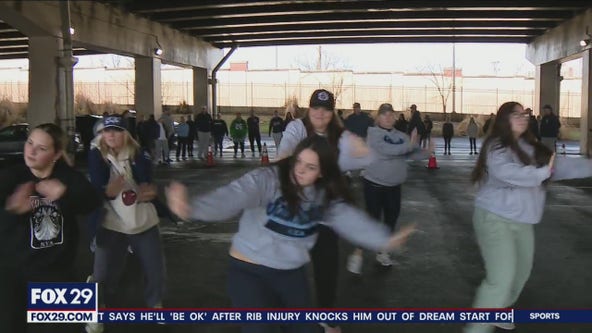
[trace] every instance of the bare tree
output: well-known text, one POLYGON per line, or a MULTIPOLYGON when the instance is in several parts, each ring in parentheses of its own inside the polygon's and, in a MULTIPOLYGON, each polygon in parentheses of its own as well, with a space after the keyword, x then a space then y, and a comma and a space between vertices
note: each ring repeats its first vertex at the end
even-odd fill
POLYGON ((431 64, 426 66, 425 71, 431 74, 430 75, 429 79, 436 88, 438 92, 439 96, 441 100, 443 113, 446 113, 447 107, 447 102, 452 90, 452 80, 451 73, 452 69, 446 69, 439 65, 433 65, 431 64))
POLYGON ((351 69, 351 65, 343 58, 332 53, 323 48, 319 44, 317 51, 314 55, 309 54, 299 56, 295 61, 294 67, 298 68, 305 71, 322 71, 339 69, 351 69))
POLYGON ((331 85, 333 94, 334 94, 336 106, 338 103, 339 99, 344 91, 344 81, 343 74, 344 73, 340 72, 338 73, 334 73, 332 76, 332 81, 331 85))

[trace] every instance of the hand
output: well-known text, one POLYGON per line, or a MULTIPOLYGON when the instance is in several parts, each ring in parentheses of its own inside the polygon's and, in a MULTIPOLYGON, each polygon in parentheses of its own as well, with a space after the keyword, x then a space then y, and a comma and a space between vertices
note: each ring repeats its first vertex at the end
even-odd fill
POLYGON ((397 232, 392 235, 387 244, 385 248, 386 252, 402 246, 406 241, 409 236, 416 231, 415 226, 415 224, 411 224, 403 227, 397 232))
POLYGON ((173 181, 166 189, 166 193, 167 201, 169 207, 172 212, 180 218, 184 220, 188 219, 190 215, 190 207, 188 203, 187 189, 184 185, 178 182, 173 181))
POLYGON ((40 194, 51 201, 56 201, 61 198, 64 194, 67 187, 63 183, 56 179, 45 180, 41 181, 35 185, 35 190, 40 194))
POLYGON ((112 198, 117 197, 124 187, 126 182, 125 181, 124 177, 120 175, 114 178, 111 178, 105 189, 105 194, 108 198, 112 198))
POLYGON ((7 198, 6 203, 5 209, 10 212, 17 214, 23 214, 27 212, 32 209, 30 201, 30 197, 33 193, 35 186, 33 182, 27 182, 16 187, 15 191, 11 196, 7 198))
POLYGON ((360 137, 354 134, 350 133, 351 139, 350 141, 351 145, 351 156, 355 158, 361 158, 367 156, 370 152, 370 150, 367 145, 363 138, 360 137))
POLYGON ((153 200, 157 195, 157 189, 155 185, 146 183, 144 183, 139 185, 138 190, 138 202, 148 202, 153 200))

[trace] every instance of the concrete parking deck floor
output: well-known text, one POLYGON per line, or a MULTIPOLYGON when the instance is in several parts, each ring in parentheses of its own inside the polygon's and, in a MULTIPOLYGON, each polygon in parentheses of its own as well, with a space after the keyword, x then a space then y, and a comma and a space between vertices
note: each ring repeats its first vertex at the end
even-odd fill
MULTIPOLYGON (((440 170, 427 170, 422 162, 411 162, 409 177, 403 188, 402 213, 399 220, 400 225, 415 222, 421 231, 411 238, 404 251, 396 256, 398 264, 390 269, 384 270, 375 265, 373 254, 367 252, 362 278, 355 278, 345 270, 345 259, 353 246, 342 241, 338 307, 398 308, 403 307, 470 307, 474 293, 485 273, 471 223, 473 208, 474 189, 467 179, 477 157, 468 155, 467 143, 453 149, 453 156, 438 156, 440 170)), ((543 221, 536 227, 536 253, 533 271, 516 307, 548 309, 563 308, 592 308, 592 222, 592 179, 553 183, 548 186, 548 197, 543 221)), ((176 225, 165 221, 161 224, 168 271, 168 290, 165 307, 213 308, 230 306, 225 284, 228 259, 227 252, 232 234, 237 230, 237 218, 225 223, 176 225)), ((201 161, 178 163, 169 168, 157 168, 156 179, 161 186, 173 179, 186 183, 193 194, 203 193, 224 184, 259 165, 258 157, 242 159, 225 158, 212 168, 206 168, 201 161)), ((389 325, 358 324, 343 326, 343 332, 383 333, 388 332, 462 332, 459 324, 423 324, 389 325)), ((120 325, 111 327, 109 332, 182 332, 223 333, 240 332, 234 325, 120 325)), ((122 282, 120 307, 143 307, 140 268, 132 256, 122 282)), ((583 333, 592 331, 592 326, 568 324, 562 325, 524 324, 519 326, 517 332, 526 333, 560 332, 565 333, 583 333)), ((87 249, 80 258, 81 276, 90 270, 90 257, 87 249)), ((361 189, 357 183, 353 189, 359 196, 361 189)))

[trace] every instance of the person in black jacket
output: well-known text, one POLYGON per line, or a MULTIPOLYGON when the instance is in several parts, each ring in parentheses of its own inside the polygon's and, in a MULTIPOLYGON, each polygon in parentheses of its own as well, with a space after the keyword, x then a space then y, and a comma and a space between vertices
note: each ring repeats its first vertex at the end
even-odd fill
POLYGON ((365 139, 367 135, 368 127, 375 125, 374 124, 374 120, 366 113, 361 111, 360 103, 353 103, 353 113, 348 116, 345 120, 344 124, 346 129, 351 132, 365 139))
POLYGON ((556 149, 556 143, 561 125, 558 118, 554 113, 550 105, 545 105, 542 112, 543 116, 540 123, 540 130, 541 142, 550 149, 554 152, 556 149))
POLYGON ((272 136, 277 150, 277 146, 278 148, 281 141, 282 135, 284 128, 284 121, 279 115, 278 111, 274 111, 274 117, 270 120, 269 127, 269 136, 272 136))
POLYGON ((447 117, 445 122, 442 127, 442 134, 445 142, 444 151, 445 156, 446 154, 451 155, 450 148, 451 150, 451 142, 452 138, 454 135, 454 127, 452 123, 450 121, 450 117, 447 117))
POLYGON ((212 118, 208 112, 207 106, 203 106, 201 112, 195 118, 195 122, 197 131, 198 139, 198 158, 205 159, 207 152, 211 134, 212 118))
POLYGON ((188 137, 186 141, 187 147, 188 156, 192 157, 194 156, 193 151, 194 153, 194 142, 197 135, 197 130, 195 121, 193 120, 191 115, 187 115, 187 120, 186 122, 189 127, 189 132, 188 137))
POLYGON ((427 114, 424 118, 424 126, 425 130, 424 135, 420 137, 420 144, 422 148, 426 148, 428 143, 431 139, 431 132, 433 128, 433 123, 429 116, 427 114))
POLYGON ((487 120, 486 120, 484 125, 483 126, 483 132, 486 136, 488 134, 488 130, 489 130, 491 125, 495 118, 495 114, 493 113, 492 112, 487 120))
POLYGON ((529 119, 529 129, 537 139, 539 141, 541 140, 539 128, 539 123, 537 119, 534 115, 532 109, 528 108, 524 110, 526 111, 524 112, 528 112, 530 118, 529 119))
POLYGON ((2 199, 2 206, 0 210, 0 231, 4 238, 0 245, 0 332, 77 332, 81 329, 75 325, 26 325, 27 282, 62 282, 75 281, 79 278, 74 269, 74 265, 79 243, 79 231, 76 216, 89 213, 101 205, 101 199, 84 175, 73 169, 67 162, 64 153, 65 144, 64 133, 57 125, 49 123, 37 126, 30 133, 24 147, 24 166, 20 164, 3 170, 0 174, 0 195, 2 199))
POLYGON ((404 114, 402 112, 399 116, 399 118, 395 123, 394 128, 402 132, 407 133, 408 127, 408 122, 405 118, 404 114))
POLYGON ((420 137, 420 141, 423 136, 425 136, 425 125, 421 119, 421 115, 417 108, 415 104, 413 104, 410 108, 412 113, 411 114, 411 118, 408 125, 407 133, 410 135, 416 128, 417 131, 417 135, 420 137))
POLYGON ((219 112, 213 122, 212 129, 212 135, 214 139, 214 155, 218 153, 220 157, 222 157, 223 147, 223 141, 225 136, 229 135, 227 123, 221 118, 221 114, 219 112))
POLYGON ((252 156, 256 156, 255 155, 254 143, 256 142, 259 154, 261 154, 261 145, 260 122, 260 118, 255 115, 255 111, 251 108, 250 116, 247 120, 248 136, 252 153, 252 156))

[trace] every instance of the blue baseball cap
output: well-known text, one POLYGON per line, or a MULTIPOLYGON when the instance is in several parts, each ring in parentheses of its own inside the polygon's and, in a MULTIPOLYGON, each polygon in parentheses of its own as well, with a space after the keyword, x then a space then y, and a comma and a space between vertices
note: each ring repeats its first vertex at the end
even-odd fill
POLYGON ((127 125, 126 127, 125 120, 119 115, 108 115, 110 116, 105 116, 103 119, 103 129, 113 128, 116 129, 123 130, 127 130, 127 125))

